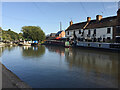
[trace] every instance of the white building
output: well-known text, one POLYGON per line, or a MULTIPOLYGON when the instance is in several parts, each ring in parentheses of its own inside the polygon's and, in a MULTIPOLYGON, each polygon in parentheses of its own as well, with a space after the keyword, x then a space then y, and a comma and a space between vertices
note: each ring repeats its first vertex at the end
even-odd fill
POLYGON ((66 38, 67 36, 70 40, 70 37, 74 37, 72 38, 77 39, 80 41, 88 41, 97 42, 95 41, 100 42, 100 41, 103 42, 112 41, 116 41, 116 42, 120 41, 118 38, 119 36, 120 38, 120 9, 118 9, 117 16, 108 17, 106 18, 102 18, 102 16, 101 15, 97 15, 95 20, 91 20, 91 17, 87 17, 87 21, 74 24, 73 23, 71 20, 70 25, 65 31, 66 33, 66 38))

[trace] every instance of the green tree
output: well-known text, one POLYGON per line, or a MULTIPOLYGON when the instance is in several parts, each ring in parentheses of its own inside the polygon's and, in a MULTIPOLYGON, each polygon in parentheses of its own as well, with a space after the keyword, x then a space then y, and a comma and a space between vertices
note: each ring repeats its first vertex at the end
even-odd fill
POLYGON ((45 34, 42 29, 38 26, 24 26, 23 28, 22 26, 23 37, 28 40, 39 40, 43 41, 45 38, 45 34))
POLYGON ((44 46, 41 46, 37 47, 29 47, 28 49, 24 49, 24 47, 22 51, 22 56, 27 57, 33 58, 34 57, 42 57, 40 56, 44 55, 45 51, 45 47, 44 46), (37 48, 37 49, 36 50, 36 48, 37 48), (35 49, 35 50, 34 51, 34 49, 35 49))
POLYGON ((19 33, 19 39, 22 39, 23 41, 24 38, 22 33, 19 33))
POLYGON ((2 41, 2 28, 0 26, 0 41, 2 41))
POLYGON ((12 29, 8 29, 7 34, 9 34, 12 40, 18 40, 19 38, 19 37, 18 33, 17 33, 13 31, 10 30, 12 29))
POLYGON ((7 30, 9 31, 2 30, 2 36, 3 40, 7 40, 11 41, 18 40, 21 38, 23 38, 21 34, 19 36, 19 34, 15 32, 10 29, 7 30))
POLYGON ((2 34, 3 41, 4 40, 12 40, 11 37, 7 32, 8 31, 4 31, 3 29, 2 34))

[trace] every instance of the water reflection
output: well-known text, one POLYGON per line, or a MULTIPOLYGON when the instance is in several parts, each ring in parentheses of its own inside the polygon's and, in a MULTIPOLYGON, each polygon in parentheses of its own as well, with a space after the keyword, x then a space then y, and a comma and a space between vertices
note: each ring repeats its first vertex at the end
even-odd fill
POLYGON ((49 51, 59 53, 61 56, 61 54, 65 55, 65 60, 67 61, 70 68, 73 67, 81 67, 85 69, 89 72, 89 71, 93 71, 100 74, 100 73, 111 74, 115 76, 116 76, 117 73, 118 75, 118 63, 119 57, 118 57, 120 54, 118 53, 114 53, 99 51, 99 52, 95 50, 87 50, 76 48, 66 48, 62 47, 50 46, 46 46, 49 51))
POLYGON ((68 48, 53 46, 41 46, 37 47, 26 46, 22 47, 7 47, 7 49, 3 48, 4 49, 2 52, 6 50, 8 50, 7 51, 3 53, 4 64, 5 64, 23 80, 29 84, 33 87, 38 88, 38 87, 51 88, 55 88, 53 87, 60 88, 84 88, 88 88, 103 87, 101 88, 107 87, 109 88, 118 87, 118 83, 120 80, 118 71, 119 57, 120 54, 93 50, 87 50, 76 48, 68 48), (16 58, 15 56, 15 52, 17 56, 16 58), (33 61, 37 60, 37 62, 33 61), (19 51, 22 50, 21 52, 19 51))
POLYGON ((22 49, 22 56, 27 57, 33 58, 36 57, 42 57, 40 56, 44 55, 45 51, 45 47, 43 46, 34 47, 30 46, 25 46, 21 47, 22 49))
POLYGON ((61 46, 56 47, 58 46, 46 46, 46 47, 50 52, 54 52, 59 54, 60 56, 64 56, 65 54, 65 48, 61 46))
POLYGON ((67 52, 65 53, 66 59, 69 64, 70 67, 74 66, 78 67, 82 67, 86 69, 88 71, 94 70, 94 71, 99 73, 103 72, 101 73, 106 73, 111 74, 109 73, 113 74, 113 75, 115 74, 116 76, 118 69, 118 53, 100 52, 94 51, 90 50, 92 51, 87 50, 77 49, 70 49, 69 52, 67 52), (112 70, 112 73, 111 72, 112 70))
POLYGON ((119 57, 118 57, 120 54, 116 53, 103 52, 99 51, 89 50, 77 49, 73 48, 75 49, 70 49, 68 50, 70 51, 65 53, 65 58, 67 59, 65 59, 69 64, 69 66, 70 68, 75 67, 79 67, 85 70, 88 77, 91 77, 92 80, 92 77, 91 76, 95 75, 94 78, 98 78, 95 80, 99 80, 95 82, 100 83, 101 83, 100 80, 103 81, 107 81, 107 82, 111 83, 112 86, 117 86, 118 88, 118 82, 120 83, 118 79, 118 69, 119 57), (105 80, 101 80, 102 78, 105 80), (92 73, 93 75, 90 74, 92 73))
POLYGON ((77 68, 79 72, 79 69, 81 69, 85 71, 85 74, 89 80, 90 78, 92 82, 95 81, 95 83, 102 85, 102 86, 107 85, 110 87, 118 87, 120 83, 120 82, 119 78, 120 80, 118 73, 119 75, 118 71, 119 57, 120 54, 118 53, 105 52, 101 51, 92 50, 88 50, 77 48, 68 48, 52 46, 46 46, 47 48, 50 52, 54 52, 59 53, 60 57, 62 53, 64 57, 65 54, 65 60, 68 64, 66 65, 68 65, 70 70, 74 70, 74 72, 77 68), (104 83, 102 82, 106 82, 106 84, 104 83))
POLYGON ((6 50, 10 52, 14 50, 15 48, 15 47, 11 45, 9 46, 0 47, 0 57, 1 57, 3 52, 6 50))

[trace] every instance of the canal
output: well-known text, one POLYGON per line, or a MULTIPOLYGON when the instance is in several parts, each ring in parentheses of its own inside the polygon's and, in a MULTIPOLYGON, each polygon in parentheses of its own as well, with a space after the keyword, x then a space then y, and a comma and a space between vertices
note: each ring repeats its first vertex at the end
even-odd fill
POLYGON ((9 69, 13 72, 22 80, 34 88, 117 88, 120 81, 118 70, 119 59, 120 53, 106 52, 95 50, 86 50, 79 48, 68 48, 53 46, 40 46, 36 47, 26 46, 21 47, 17 46, 16 47, 10 46, 8 47, 2 47, 0 54, 2 58, 2 63, 9 69))

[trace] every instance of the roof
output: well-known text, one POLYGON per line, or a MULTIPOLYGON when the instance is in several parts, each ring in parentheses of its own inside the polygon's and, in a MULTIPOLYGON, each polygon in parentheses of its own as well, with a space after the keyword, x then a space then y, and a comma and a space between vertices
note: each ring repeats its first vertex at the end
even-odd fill
POLYGON ((63 30, 59 31, 55 34, 58 35, 63 31, 63 30))
POLYGON ((55 33, 50 33, 53 34, 57 34, 55 33))
POLYGON ((50 36, 53 35, 57 34, 55 33, 51 33, 50 36))
POLYGON ((92 20, 89 22, 86 21, 86 22, 76 23, 76 24, 74 24, 68 27, 68 28, 66 29, 66 32, 67 30, 74 30, 74 29, 84 29, 84 27, 85 27, 85 29, 94 29, 94 28, 101 28, 101 27, 110 27, 110 26, 116 26, 118 24, 116 23, 117 22, 117 16, 112 16, 112 17, 103 18, 100 21, 97 21, 97 20, 92 20), (88 24, 88 25, 87 25, 88 24), (85 26, 86 26, 86 27, 85 26))
POLYGON ((83 22, 81 23, 77 23, 72 25, 67 28, 67 30, 79 29, 84 27, 87 23, 88 22, 83 22))

